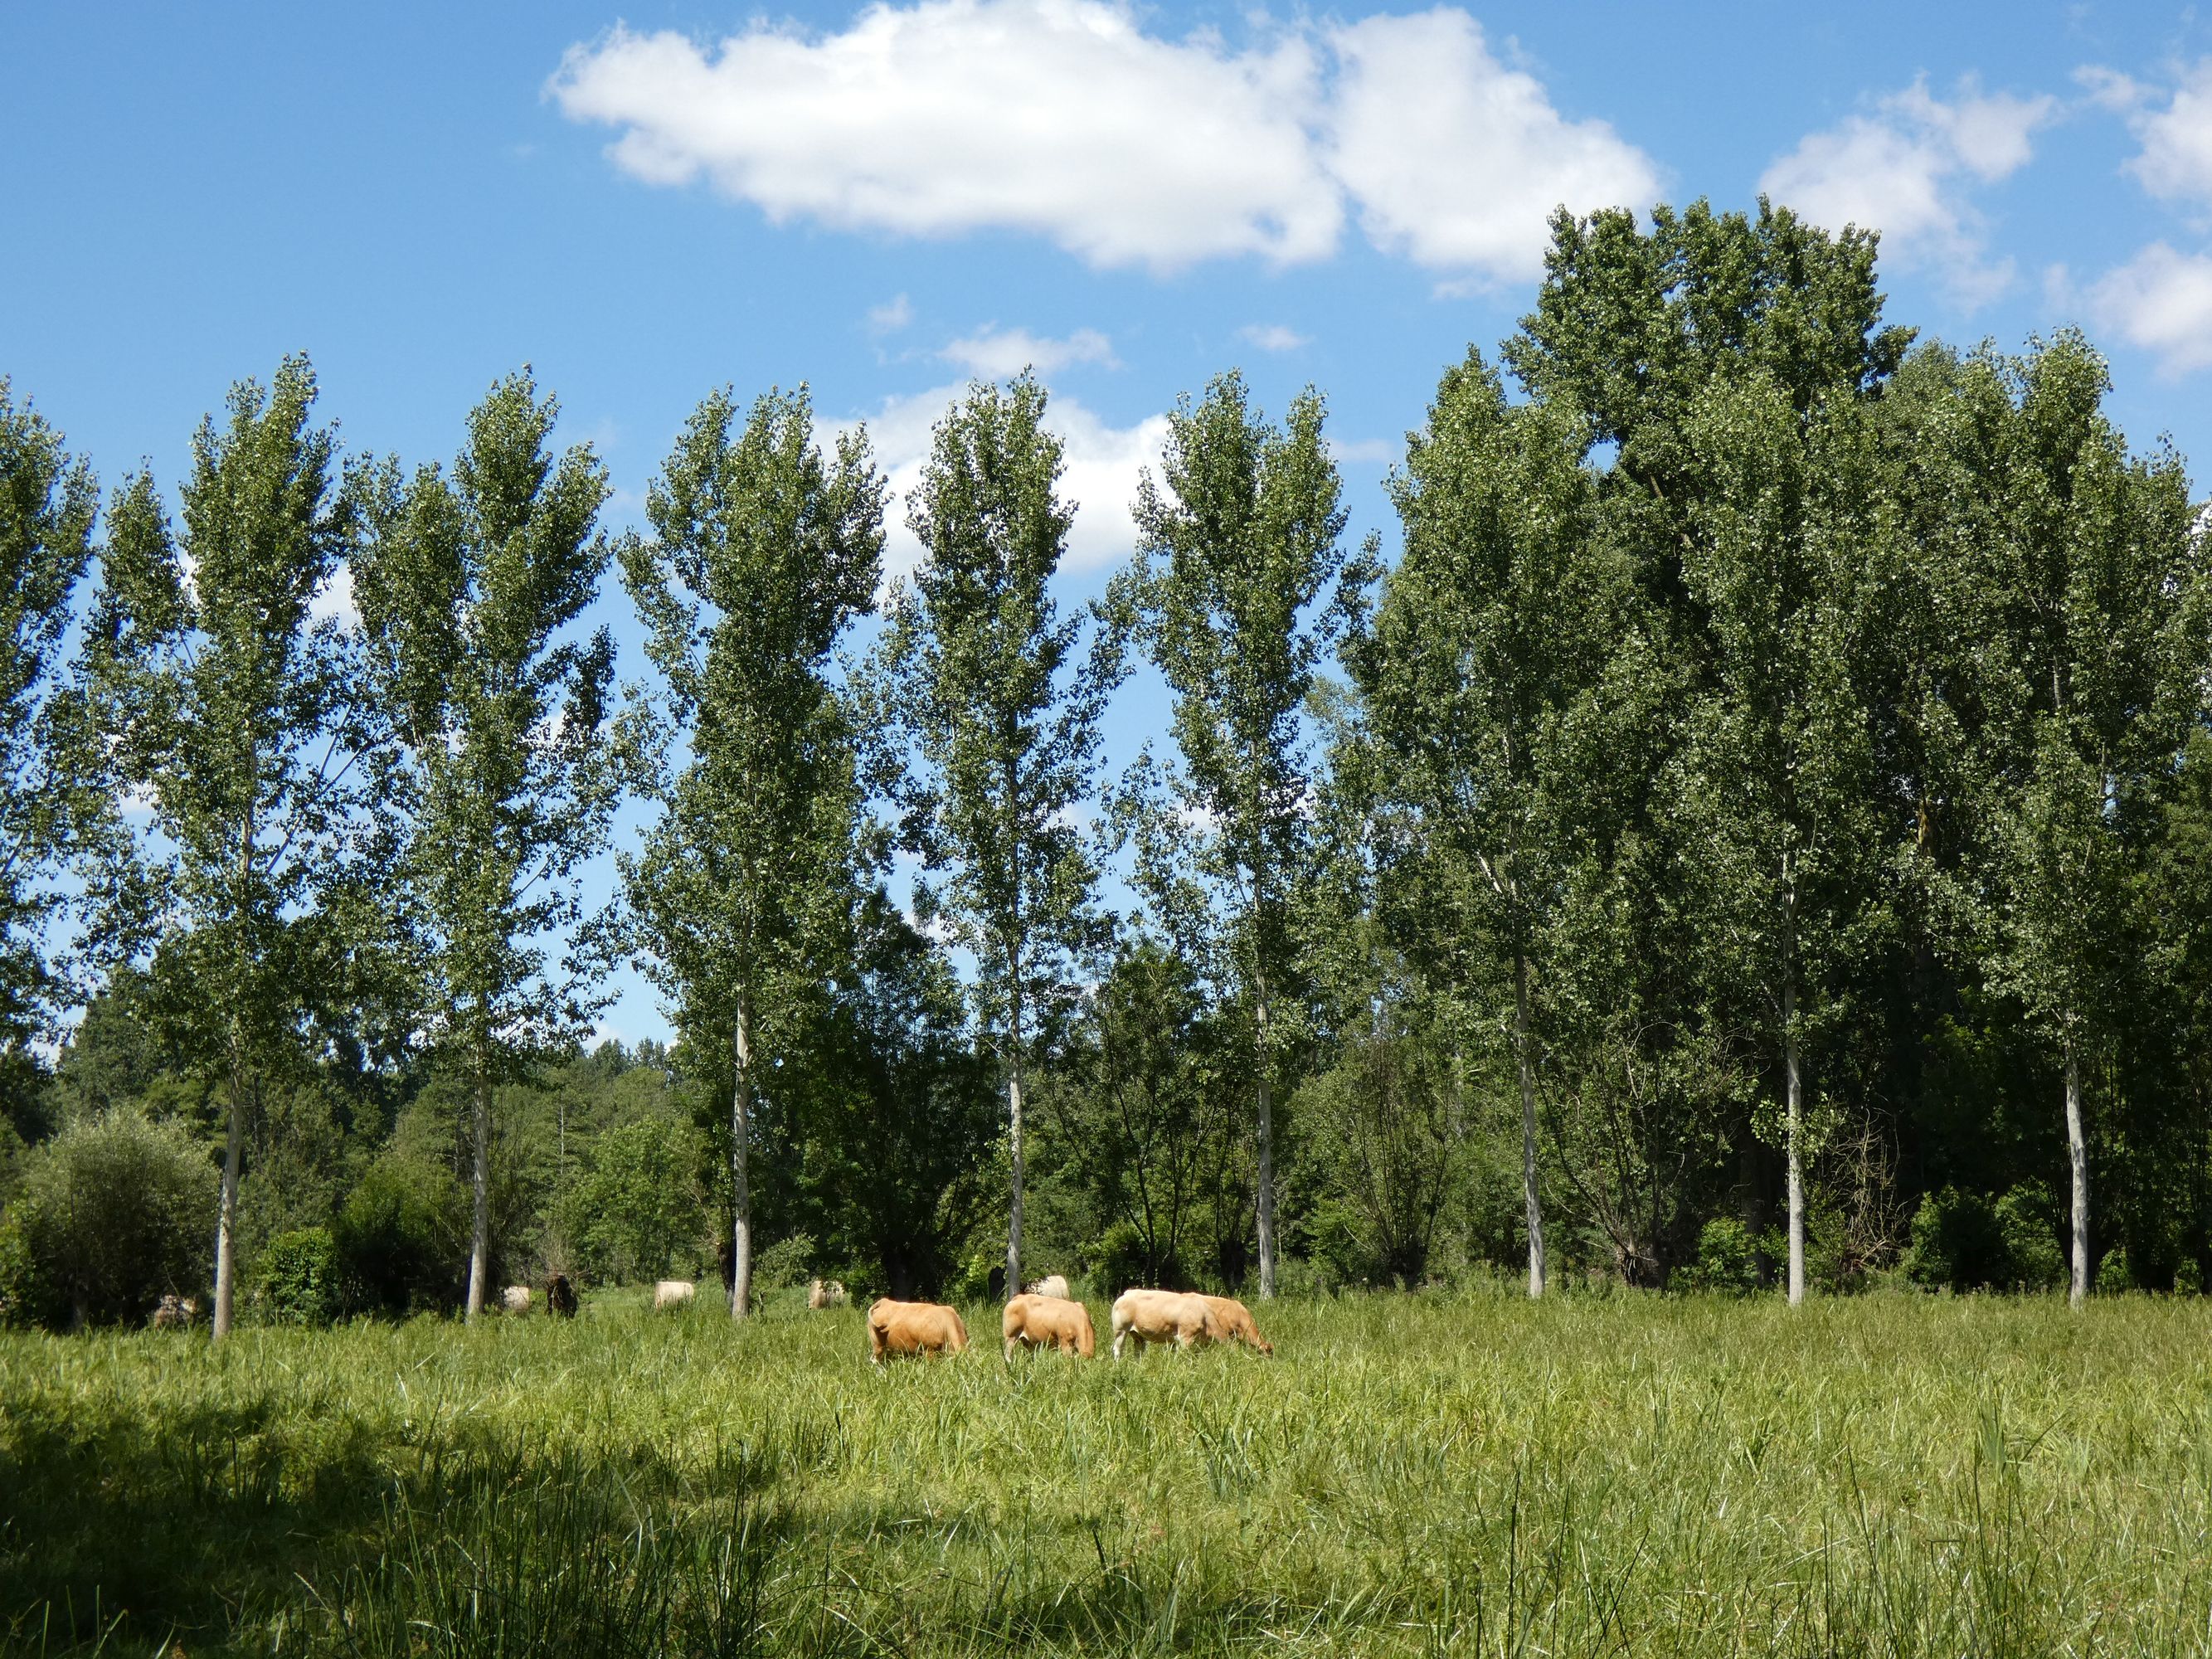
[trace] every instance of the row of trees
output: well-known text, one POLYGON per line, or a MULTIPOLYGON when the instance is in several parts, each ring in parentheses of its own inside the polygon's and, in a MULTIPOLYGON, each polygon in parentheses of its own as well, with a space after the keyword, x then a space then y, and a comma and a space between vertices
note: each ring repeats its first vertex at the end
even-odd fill
POLYGON ((1100 603, 1066 611, 1053 592, 1071 519, 1039 385, 975 386, 941 421, 906 517, 924 552, 860 659, 842 649, 878 601, 889 490, 860 431, 823 447, 805 392, 706 400, 653 483, 641 532, 605 532, 605 471, 586 447, 552 453, 556 407, 523 373, 492 390, 450 468, 339 457, 299 359, 201 428, 174 519, 143 472, 108 500, 33 410, 0 404, 9 595, 5 1048, 14 1101, 50 1091, 34 1048, 88 980, 126 971, 134 1020, 222 1106, 215 1327, 228 1329, 246 1147, 312 1078, 465 1099, 471 1316, 501 1266, 495 1188, 501 1105, 589 1027, 611 963, 634 954, 664 992, 680 1036, 664 1073, 695 1117, 738 1315, 751 1305, 757 1238, 806 1233, 844 1270, 907 1291, 975 1273, 976 1240, 1001 1225, 1006 1283, 1044 1249, 1108 1272, 1278 1285, 1279 1268, 1418 1282, 1441 1261, 1522 1259, 1534 1295, 1566 1264, 1648 1285, 1772 1254, 1792 1299, 1913 1255, 1929 1277, 1974 1278, 1943 1242, 1966 1199, 2046 1229, 2061 1218, 2073 1294, 2122 1241, 2147 1282, 2206 1254, 2212 1000, 2212 550, 2176 454, 2133 455, 2103 413, 2105 367, 2073 334, 2012 356, 1923 344, 1881 321, 1873 237, 1698 207, 1559 219, 1538 303, 1496 368, 1477 352, 1448 373, 1392 483, 1404 550, 1352 545, 1317 393, 1269 421, 1233 373, 1180 404, 1134 507, 1139 542, 1100 603), (1101 721, 1139 659, 1172 699, 1171 746, 1103 775, 1101 721), (612 642, 583 621, 611 562, 644 623, 652 679, 617 692, 612 642), (649 807, 614 903, 588 909, 580 876, 628 798, 649 807), (904 912, 884 884, 897 854, 917 871, 904 912), (1109 868, 1134 898, 1127 917, 1101 904, 1109 868))

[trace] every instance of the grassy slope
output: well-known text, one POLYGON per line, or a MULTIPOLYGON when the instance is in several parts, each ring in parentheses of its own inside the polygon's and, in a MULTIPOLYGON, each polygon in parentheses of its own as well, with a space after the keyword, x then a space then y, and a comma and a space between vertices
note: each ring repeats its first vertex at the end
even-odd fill
POLYGON ((1455 1301, 1380 1297, 1265 1310, 1278 1360, 1231 1352, 1085 1363, 1048 1356, 1001 1368, 988 1316, 970 1310, 979 1348, 953 1362, 872 1372, 858 1311, 775 1311, 737 1331, 704 1307, 675 1317, 604 1302, 579 1321, 244 1333, 222 1352, 179 1336, 0 1339, 0 1626, 33 1652, 112 1631, 107 1651, 147 1650, 172 1632, 186 1649, 361 1652, 957 1651, 1026 1642, 1073 1650, 1261 1646, 1335 1652, 1909 1653, 2212 1650, 2212 1304, 2127 1297, 2071 1315, 2057 1302, 1881 1297, 1806 1307, 1638 1297, 1455 1301))

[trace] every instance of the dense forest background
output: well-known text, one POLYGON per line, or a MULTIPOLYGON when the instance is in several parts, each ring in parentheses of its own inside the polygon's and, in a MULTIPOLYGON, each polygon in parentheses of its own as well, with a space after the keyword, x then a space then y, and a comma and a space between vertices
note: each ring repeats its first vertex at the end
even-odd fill
POLYGON ((1183 401, 1134 510, 1140 540, 1103 603, 1064 611, 1052 589, 1071 519, 1037 383, 978 384, 944 416, 921 486, 893 501, 860 433, 823 443, 805 392, 705 399, 653 483, 641 532, 605 532, 606 471, 587 447, 552 452, 556 403, 524 373, 491 389, 449 464, 341 453, 303 358, 234 388, 172 492, 143 472, 101 487, 18 388, 0 388, 0 1319, 66 1325, 143 1320, 164 1292, 208 1297, 218 1334, 234 1319, 481 1309, 507 1282, 723 1274, 738 1308, 818 1272, 865 1291, 976 1296, 1036 1273, 1274 1292, 1516 1274, 1535 1293, 1563 1284, 1843 1292, 1871 1285, 2201 1291, 2212 1254, 2212 523, 2170 447, 2131 447, 2102 413, 2106 368, 2079 335, 1962 351, 1884 321, 1871 236, 1697 207, 1559 219, 1536 307, 1499 352, 1450 367, 1393 478, 1402 549, 1349 543, 1319 394, 1269 419, 1232 373, 1183 401), (674 1045, 584 1047, 611 963, 642 963, 674 1015, 674 1045), (1101 767, 1099 721, 1139 660, 1169 688, 1173 723, 1123 772, 1101 767), (638 608, 649 660, 626 663, 580 619, 611 582, 638 608), (580 879, 629 807, 645 817, 605 903, 580 879), (885 514, 903 512, 925 551, 910 579, 881 581, 885 514))

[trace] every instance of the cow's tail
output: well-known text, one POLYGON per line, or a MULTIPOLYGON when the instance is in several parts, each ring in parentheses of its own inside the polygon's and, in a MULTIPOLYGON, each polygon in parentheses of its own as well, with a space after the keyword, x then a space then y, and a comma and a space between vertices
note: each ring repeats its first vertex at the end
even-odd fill
POLYGON ((1079 1305, 1079 1312, 1077 1330, 1077 1348, 1079 1357, 1086 1359, 1095 1357, 1095 1334, 1088 1308, 1079 1305))

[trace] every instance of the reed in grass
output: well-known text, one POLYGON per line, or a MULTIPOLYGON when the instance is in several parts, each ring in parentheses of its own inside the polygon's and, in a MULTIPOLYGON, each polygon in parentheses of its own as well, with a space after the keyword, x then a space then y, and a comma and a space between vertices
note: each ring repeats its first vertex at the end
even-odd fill
POLYGON ((1510 1299, 1375 1296, 1264 1309, 1276 1360, 1228 1350, 1086 1363, 1047 1353, 1004 1365, 989 1345, 945 1363, 871 1369, 859 1310, 775 1312, 738 1328, 705 1309, 672 1317, 607 1301, 577 1320, 245 1332, 222 1350, 169 1334, 0 1339, 0 1636, 13 1650, 420 1655, 1274 1651, 1564 1655, 2199 1653, 2212 1650, 2212 1305, 2127 1297, 2071 1313, 2057 1299, 1869 1297, 1803 1307, 1648 1296, 1510 1299))

